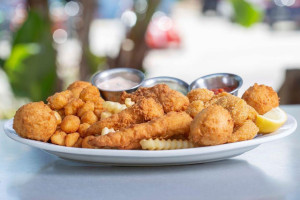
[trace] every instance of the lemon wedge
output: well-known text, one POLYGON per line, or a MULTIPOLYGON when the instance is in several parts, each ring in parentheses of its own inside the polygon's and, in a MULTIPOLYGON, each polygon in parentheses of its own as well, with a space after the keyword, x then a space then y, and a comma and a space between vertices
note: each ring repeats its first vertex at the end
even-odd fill
POLYGON ((263 115, 258 115, 256 121, 256 125, 258 126, 259 130, 260 133, 267 134, 275 131, 278 129, 286 122, 287 118, 285 111, 284 111, 278 107, 276 107, 271 110, 263 115))

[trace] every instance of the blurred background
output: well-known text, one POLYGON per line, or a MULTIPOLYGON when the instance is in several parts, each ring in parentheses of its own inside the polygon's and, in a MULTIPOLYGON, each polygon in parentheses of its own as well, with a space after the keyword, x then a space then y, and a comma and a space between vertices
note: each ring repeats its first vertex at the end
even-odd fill
POLYGON ((0 0, 0 119, 12 117, 19 106, 27 102, 44 100, 56 91, 64 89, 72 82, 79 79, 88 81, 95 72, 109 68, 124 67, 129 67, 143 70, 148 78, 156 76, 172 76, 182 79, 189 83, 201 76, 217 72, 226 72, 238 74, 244 79, 244 84, 241 90, 240 95, 255 82, 271 86, 279 93, 282 104, 295 104, 300 103, 300 58, 299 54, 300 44, 300 0, 108 0, 47 0, 0 0))

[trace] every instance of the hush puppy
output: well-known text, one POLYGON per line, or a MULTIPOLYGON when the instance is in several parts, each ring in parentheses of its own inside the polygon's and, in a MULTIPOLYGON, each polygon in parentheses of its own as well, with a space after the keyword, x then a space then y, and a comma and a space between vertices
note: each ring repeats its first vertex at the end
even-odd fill
POLYGON ((191 123, 189 139, 195 144, 199 146, 206 146, 217 145, 227 143, 228 139, 231 137, 233 130, 234 125, 233 120, 229 112, 229 111, 218 105, 213 105, 206 108, 199 113, 191 123))
POLYGON ((53 111, 45 104, 41 101, 42 102, 35 102, 27 104, 18 109, 16 113, 14 118, 13 127, 18 134, 22 137, 40 141, 47 142, 50 138, 55 132, 57 127, 57 120, 53 111))
POLYGON ((243 95, 242 98, 243 99, 251 106, 261 115, 265 114, 266 113, 272 109, 279 106, 279 98, 277 94, 273 89, 274 88, 264 85, 258 85, 256 82, 252 87, 248 88, 243 95))

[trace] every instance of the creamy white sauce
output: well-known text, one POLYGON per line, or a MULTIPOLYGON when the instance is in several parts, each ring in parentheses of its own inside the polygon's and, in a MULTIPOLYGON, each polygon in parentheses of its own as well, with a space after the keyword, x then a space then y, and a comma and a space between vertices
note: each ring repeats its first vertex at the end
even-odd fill
POLYGON ((129 89, 137 85, 138 85, 138 83, 124 78, 119 76, 113 78, 102 82, 96 85, 101 89, 106 90, 112 90, 116 91, 129 89))

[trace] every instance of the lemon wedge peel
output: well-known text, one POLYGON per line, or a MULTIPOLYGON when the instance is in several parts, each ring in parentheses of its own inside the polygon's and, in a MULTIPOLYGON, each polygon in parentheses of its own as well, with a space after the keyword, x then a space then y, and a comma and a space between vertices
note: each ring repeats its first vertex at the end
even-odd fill
POLYGON ((287 118, 285 111, 278 107, 274 108, 270 111, 266 113, 263 115, 258 115, 256 121, 256 125, 257 125, 259 129, 259 133, 266 134, 271 133, 277 130, 286 122, 287 118))

